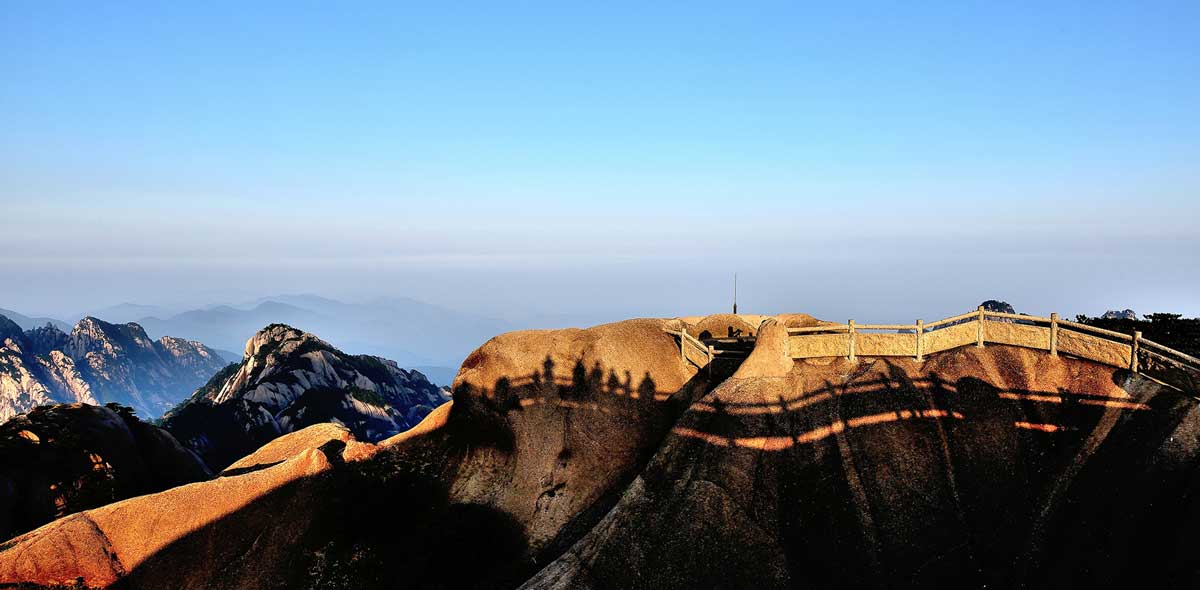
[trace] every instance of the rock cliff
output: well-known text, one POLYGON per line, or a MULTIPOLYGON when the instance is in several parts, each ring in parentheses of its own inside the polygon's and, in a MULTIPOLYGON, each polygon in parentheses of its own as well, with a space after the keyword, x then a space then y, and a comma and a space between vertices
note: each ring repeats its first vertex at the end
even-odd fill
POLYGON ((346 354, 311 334, 278 323, 261 330, 246 342, 242 363, 229 365, 178 407, 164 415, 163 426, 200 455, 217 471, 276 437, 310 425, 331 422, 343 425, 361 441, 376 441, 406 430, 447 399, 445 394, 416 371, 401 369, 393 361, 371 356, 346 354))
POLYGON ((80 320, 68 335, 52 325, 25 331, 0 315, 0 422, 41 405, 56 403, 116 403, 131 407, 143 418, 155 418, 184 398, 225 364, 214 351, 198 342, 167 337, 152 341, 137 324, 114 325, 91 317, 80 320))

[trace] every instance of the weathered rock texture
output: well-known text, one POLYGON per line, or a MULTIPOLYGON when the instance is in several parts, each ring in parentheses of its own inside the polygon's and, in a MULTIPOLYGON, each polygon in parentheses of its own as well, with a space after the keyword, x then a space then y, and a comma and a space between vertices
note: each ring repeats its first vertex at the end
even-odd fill
POLYGON ((395 362, 372 356, 346 354, 311 334, 278 323, 260 331, 247 341, 242 362, 225 368, 178 407, 164 415, 163 426, 218 471, 276 437, 315 424, 331 422, 345 426, 360 441, 376 441, 408 429, 448 398, 419 372, 398 367, 395 362))
POLYGON ((513 333, 496 337, 468 356, 455 382, 455 406, 444 431, 446 456, 442 478, 450 487, 450 501, 483 504, 512 515, 522 525, 530 548, 528 557, 535 563, 564 546, 564 531, 579 530, 596 517, 596 508, 614 500, 613 494, 629 481, 652 453, 680 411, 705 389, 704 376, 679 357, 676 339, 666 334, 661 320, 632 320, 588 329, 513 333))
POLYGON ((913 360, 801 360, 782 376, 777 370, 740 372, 689 409, 655 457, 599 525, 526 584, 527 588, 856 587, 1030 587, 1135 584, 1195 585, 1200 563, 1191 557, 1187 531, 1196 525, 1193 475, 1200 430, 1195 400, 1136 376, 1085 361, 1003 346, 946 351, 921 364, 913 360))
POLYGON ((127 412, 100 406, 74 404, 42 407, 0 425, 0 538, 7 538, 64 515, 137 495, 149 493, 212 477, 202 462, 163 430, 142 422, 127 412))
POLYGON ((111 324, 89 317, 80 320, 68 335, 52 325, 22 332, 15 324, 0 315, 0 422, 40 405, 77 402, 95 404, 116 403, 131 407, 143 418, 155 418, 184 398, 225 364, 214 351, 198 342, 169 337, 151 341, 138 324, 111 324))
POLYGON ((677 341, 664 332, 680 321, 635 320, 588 329, 511 333, 494 338, 468 357, 455 382, 454 401, 433 412, 415 429, 370 446, 328 429, 304 430, 261 450, 222 478, 118 504, 53 523, 0 548, 0 582, 50 582, 75 579, 130 588, 342 588, 439 587, 508 588, 912 587, 1195 586, 1200 579, 1190 534, 1200 522, 1194 473, 1200 430, 1194 398, 1136 375, 1085 360, 1003 345, 961 348, 916 359, 790 359, 787 318, 753 323, 758 346, 733 376, 716 386, 680 355, 677 341), (177 523, 155 526, 191 502, 202 505, 177 523))
POLYGON ((309 449, 318 449, 331 442, 345 444, 353 440, 353 435, 345 427, 331 423, 322 423, 310 426, 274 439, 252 453, 236 461, 223 471, 221 475, 231 475, 247 472, 280 463, 309 449))

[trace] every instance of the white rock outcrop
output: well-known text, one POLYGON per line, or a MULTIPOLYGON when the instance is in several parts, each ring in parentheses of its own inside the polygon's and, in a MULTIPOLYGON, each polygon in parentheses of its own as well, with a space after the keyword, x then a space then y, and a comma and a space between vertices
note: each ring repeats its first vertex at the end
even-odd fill
POLYGON ((113 402, 134 408, 142 418, 155 418, 178 403, 226 364, 215 352, 198 342, 169 337, 152 341, 138 324, 112 324, 90 317, 80 320, 68 335, 52 325, 26 331, 0 315, 0 422, 41 405, 57 403, 103 404, 113 402))
POLYGON ((216 471, 276 437, 317 423, 344 424, 360 441, 375 441, 402 432, 419 422, 431 409, 449 400, 448 395, 416 371, 402 369, 393 361, 374 356, 346 354, 312 334, 281 324, 271 324, 247 340, 241 364, 221 373, 184 403, 166 414, 163 425, 180 440, 205 458, 216 471))

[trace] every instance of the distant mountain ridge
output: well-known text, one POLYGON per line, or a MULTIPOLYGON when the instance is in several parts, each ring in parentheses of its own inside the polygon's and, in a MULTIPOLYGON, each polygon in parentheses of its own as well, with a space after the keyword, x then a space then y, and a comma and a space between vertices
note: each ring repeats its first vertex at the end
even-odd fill
POLYGON ((1110 310, 1105 312, 1101 317, 1101 319, 1110 320, 1129 320, 1136 321, 1138 318, 1137 314, 1132 310, 1127 308, 1123 310, 1110 310))
POLYGON ((333 422, 347 427, 359 441, 376 441, 410 428, 449 397, 417 371, 400 368, 396 362, 375 356, 347 354, 311 334, 284 324, 272 324, 256 333, 245 345, 242 362, 225 367, 183 403, 166 414, 161 425, 217 471, 279 436, 318 423, 333 422))
POLYGON ((217 349, 241 350, 248 336, 267 324, 278 323, 300 326, 342 349, 389 358, 404 366, 446 367, 451 373, 478 343, 513 327, 501 320, 465 313, 407 298, 378 299, 363 303, 347 303, 313 295, 281 295, 261 298, 242 305, 224 305, 188 311, 163 318, 153 316, 137 320, 153 338, 165 334, 201 341, 217 349))
MULTIPOLYGON (((229 362, 240 360, 240 354, 226 351, 241 351, 247 338, 265 325, 276 323, 301 326, 339 348, 391 359, 406 367, 418 367, 437 385, 449 385, 462 361, 478 344, 496 334, 512 330, 515 326, 504 320, 455 310, 404 297, 377 298, 363 302, 349 303, 311 294, 281 294, 234 304, 213 305, 175 313, 171 307, 127 302, 95 309, 86 315, 116 324, 128 322, 137 323, 152 340, 166 335, 202 342, 229 362)), ((50 322, 64 332, 71 332, 72 326, 58 319, 33 317, 15 312, 7 313, 24 330, 39 328, 50 322)), ((67 313, 68 318, 81 316, 67 313)))
POLYGON ((0 422, 41 405, 58 403, 119 404, 131 407, 143 418, 155 418, 175 405, 225 364, 216 351, 199 342, 167 336, 152 340, 138 323, 113 324, 91 317, 82 318, 67 334, 52 323, 27 331, 4 316, 0 316, 0 422))
POLYGON ((55 318, 43 317, 31 317, 11 310, 0 308, 0 314, 19 326, 23 330, 28 330, 35 329, 50 324, 63 331, 69 331, 73 327, 69 323, 55 318))
POLYGON ((141 319, 149 317, 161 317, 173 314, 170 308, 156 305, 149 305, 126 302, 118 304, 91 310, 84 313, 75 315, 68 318, 77 320, 88 316, 101 318, 112 323, 140 322, 141 319))

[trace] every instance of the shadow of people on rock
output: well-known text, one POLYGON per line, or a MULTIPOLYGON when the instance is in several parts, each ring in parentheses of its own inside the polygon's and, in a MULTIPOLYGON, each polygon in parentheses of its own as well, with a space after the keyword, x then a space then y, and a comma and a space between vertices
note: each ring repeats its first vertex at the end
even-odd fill
POLYGON ((500 393, 482 391, 468 383, 460 383, 452 392, 454 404, 446 428, 456 446, 467 449, 479 447, 496 449, 510 453, 515 448, 515 437, 506 415, 515 407, 520 408, 519 398, 514 394, 511 385, 505 383, 505 379, 501 378, 497 383, 497 389, 503 389, 503 400, 500 393))
POLYGON ((638 386, 637 391, 637 398, 642 405, 652 405, 656 400, 656 384, 647 370, 638 386))
POLYGON ((562 396, 565 398, 569 398, 577 400, 585 399, 587 397, 589 384, 587 370, 583 363, 582 358, 577 359, 572 371, 572 378, 568 396, 562 396))

